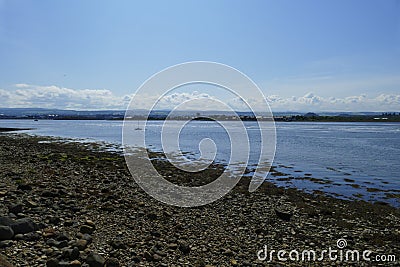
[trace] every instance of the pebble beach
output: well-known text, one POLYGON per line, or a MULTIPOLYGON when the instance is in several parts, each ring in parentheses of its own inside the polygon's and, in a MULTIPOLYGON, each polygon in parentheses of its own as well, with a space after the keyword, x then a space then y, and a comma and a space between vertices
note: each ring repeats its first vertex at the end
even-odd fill
MULTIPOLYGON (((256 192, 248 193, 249 178, 244 177, 230 193, 216 202, 196 208, 182 208, 167 205, 157 201, 145 193, 135 182, 128 170, 123 156, 119 153, 106 151, 97 145, 72 142, 52 138, 3 133, 0 138, 0 266, 177 266, 349 266, 398 266, 400 255, 400 210, 385 203, 343 200, 321 194, 312 194, 293 189, 280 188, 266 181, 256 192), (260 259, 259 254, 266 246, 272 250, 320 250, 337 247, 337 240, 345 240, 346 246, 342 249, 372 251, 370 257, 373 261, 376 255, 395 255, 395 261, 385 262, 331 260, 327 258, 317 262, 289 260, 283 261, 275 257, 260 259)), ((214 179, 224 170, 221 166, 215 165, 197 175, 176 170, 162 160, 153 160, 153 165, 163 173, 167 174, 171 182, 195 186, 214 179)), ((145 171, 138 168, 138 175, 145 171)))

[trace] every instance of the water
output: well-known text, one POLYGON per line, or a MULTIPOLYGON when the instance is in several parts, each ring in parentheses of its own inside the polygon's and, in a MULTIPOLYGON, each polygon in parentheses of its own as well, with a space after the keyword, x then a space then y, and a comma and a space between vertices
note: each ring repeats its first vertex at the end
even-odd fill
MULTIPOLYGON (((360 123, 284 122, 277 122, 277 149, 273 165, 283 174, 279 176, 268 175, 267 179, 281 186, 288 187, 296 187, 308 191, 319 190, 338 197, 374 201, 379 200, 388 202, 395 206, 400 206, 399 196, 400 192, 400 123, 360 123), (398 194, 396 198, 387 194, 398 194)), ((75 138, 88 141, 99 141, 116 144, 122 144, 122 121, 63 121, 41 120, 37 121, 29 120, 0 120, 0 127, 36 128, 30 131, 24 131, 32 134, 70 138, 75 138)), ((181 132, 179 142, 181 150, 189 152, 188 157, 194 159, 199 156, 199 144, 202 139, 209 138, 213 140, 217 147, 216 160, 220 162, 227 162, 231 153, 229 140, 226 131, 215 122, 196 121, 188 124, 181 132)), ((160 132, 163 121, 148 121, 146 129, 146 143, 154 150, 161 150, 160 132)), ((250 164, 255 163, 258 155, 255 148, 259 146, 260 140, 255 122, 244 122, 250 138, 250 145, 252 149, 250 164)), ((246 142, 237 142, 235 146, 244 146, 246 142)), ((139 127, 144 128, 145 121, 141 121, 139 127)))

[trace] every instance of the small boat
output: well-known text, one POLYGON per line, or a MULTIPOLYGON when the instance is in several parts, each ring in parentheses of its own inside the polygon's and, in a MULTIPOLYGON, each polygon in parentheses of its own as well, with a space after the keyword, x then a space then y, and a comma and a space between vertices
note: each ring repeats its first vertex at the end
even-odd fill
POLYGON ((139 120, 137 123, 137 128, 136 126, 135 130, 142 130, 139 126, 139 120))
POLYGON ((34 121, 38 121, 38 119, 34 119, 34 121))

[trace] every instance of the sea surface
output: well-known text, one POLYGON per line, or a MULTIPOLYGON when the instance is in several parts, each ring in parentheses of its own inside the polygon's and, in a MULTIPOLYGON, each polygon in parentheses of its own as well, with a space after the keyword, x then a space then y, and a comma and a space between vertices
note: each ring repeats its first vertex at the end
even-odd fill
MULTIPOLYGON (((268 175, 266 180, 285 187, 295 187, 310 192, 322 192, 342 198, 355 199, 363 199, 369 201, 383 201, 399 207, 400 201, 400 123, 370 122, 366 123, 348 122, 333 123, 315 122, 276 122, 277 145, 273 165, 280 172, 279 176, 268 175)), ((29 134, 69 138, 82 142, 101 142, 115 144, 118 148, 122 143, 122 121, 50 120, 0 120, 0 127, 33 128, 33 130, 21 131, 29 134)), ((228 163, 231 151, 231 146, 227 131, 215 122, 201 121, 191 121, 181 130, 179 136, 179 145, 181 150, 188 153, 187 158, 197 159, 200 153, 199 144, 205 137, 213 140, 216 145, 216 161, 222 163, 228 163)), ((145 127, 145 121, 133 122, 137 128, 146 129, 146 144, 151 150, 162 151, 161 138, 161 129, 163 129, 163 121, 148 121, 145 127)), ((249 168, 256 164, 258 157, 257 149, 260 143, 259 131, 256 122, 244 122, 249 137, 250 145, 250 155, 249 168)), ((245 146, 247 142, 235 142, 235 146, 245 146)))

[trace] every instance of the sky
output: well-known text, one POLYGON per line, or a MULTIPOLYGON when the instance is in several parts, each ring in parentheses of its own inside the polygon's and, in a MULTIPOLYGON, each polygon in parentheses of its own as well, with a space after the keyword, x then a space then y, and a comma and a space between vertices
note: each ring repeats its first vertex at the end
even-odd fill
MULTIPOLYGON (((124 109, 139 86, 154 74, 170 66, 190 61, 210 61, 226 64, 241 71, 253 80, 260 88, 274 111, 400 111, 400 1, 385 0, 286 1, 254 0, 250 1, 222 0, 115 1, 41 0, 0 0, 0 107, 40 107, 78 109, 124 109)), ((219 91, 199 86, 173 93, 176 101, 183 101, 200 97, 219 98, 226 102, 234 102, 235 98, 219 91)), ((149 103, 155 100, 150 91, 148 96, 143 96, 143 103, 149 103)), ((258 98, 248 102, 256 107, 258 98)))

